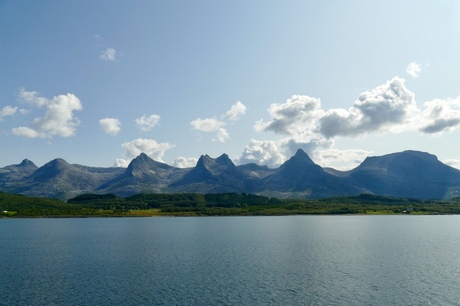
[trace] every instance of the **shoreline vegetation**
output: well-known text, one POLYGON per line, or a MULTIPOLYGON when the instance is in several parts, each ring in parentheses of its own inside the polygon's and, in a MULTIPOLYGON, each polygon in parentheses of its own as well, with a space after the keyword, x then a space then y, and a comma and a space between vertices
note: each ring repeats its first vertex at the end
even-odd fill
POLYGON ((164 216, 266 216, 289 215, 328 215, 351 214, 373 215, 400 214, 428 215, 449 214, 460 214, 460 197, 447 200, 428 200, 401 198, 368 194, 317 199, 279 199, 251 194, 228 193, 206 194, 189 193, 171 194, 139 194, 123 198, 117 196, 113 194, 83 194, 64 202, 60 200, 11 194, 0 192, 0 218, 55 217, 141 217, 164 216))

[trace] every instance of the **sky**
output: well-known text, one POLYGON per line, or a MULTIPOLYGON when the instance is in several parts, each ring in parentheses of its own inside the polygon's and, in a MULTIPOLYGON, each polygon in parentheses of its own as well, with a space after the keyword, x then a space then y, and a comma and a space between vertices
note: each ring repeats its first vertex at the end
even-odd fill
POLYGON ((433 154, 445 163, 460 169, 460 1, 435 0, 377 1, 290 1, 255 0, 213 1, 202 0, 140 1, 0 0, 0 167, 19 163, 26 158, 40 166, 58 157, 70 163, 102 167, 125 166, 142 151, 155 160, 179 167, 193 167, 201 154, 217 157, 225 152, 237 164, 256 163, 276 168, 302 148, 318 165, 344 170, 355 168, 368 156, 378 156, 406 150, 417 150, 433 154))

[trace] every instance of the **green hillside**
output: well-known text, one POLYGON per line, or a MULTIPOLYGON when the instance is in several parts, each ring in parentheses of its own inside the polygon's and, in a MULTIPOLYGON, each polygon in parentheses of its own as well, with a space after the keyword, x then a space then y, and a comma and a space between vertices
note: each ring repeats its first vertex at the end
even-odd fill
POLYGON ((296 199, 278 199, 246 193, 223 193, 203 194, 191 193, 169 194, 139 194, 123 198, 117 196, 113 194, 84 194, 71 199, 67 203, 59 200, 10 194, 0 192, 0 216, 5 217, 99 217, 122 216, 192 216, 215 215, 283 215, 306 214, 460 214, 460 198, 442 201, 438 200, 426 200, 390 197, 377 195, 363 194, 355 196, 335 197, 314 200, 296 199))

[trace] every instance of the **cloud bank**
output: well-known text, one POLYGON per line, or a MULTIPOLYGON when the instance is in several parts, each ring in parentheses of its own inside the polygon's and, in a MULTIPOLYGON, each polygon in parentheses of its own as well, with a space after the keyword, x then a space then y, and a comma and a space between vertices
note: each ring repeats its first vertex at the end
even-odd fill
POLYGON ((55 96, 51 99, 39 96, 38 92, 31 91, 31 92, 21 89, 19 96, 20 100, 30 104, 33 107, 46 109, 43 117, 34 118, 34 120, 29 127, 23 126, 11 129, 14 135, 32 138, 52 138, 53 136, 68 137, 75 135, 76 127, 81 123, 74 115, 74 111, 78 111, 82 110, 82 105, 80 101, 75 95, 71 94, 55 96))
POLYGON ((224 114, 218 120, 216 117, 203 119, 199 118, 194 120, 190 122, 191 127, 195 130, 208 133, 216 133, 212 140, 224 143, 230 137, 228 132, 226 128, 223 128, 230 122, 235 122, 241 118, 247 111, 247 107, 242 103, 238 101, 224 114))
POLYGON ((460 127, 460 98, 438 99, 424 103, 422 107, 418 107, 415 98, 415 94, 406 87, 404 78, 396 76, 383 84, 360 94, 349 109, 338 108, 326 110, 322 108, 320 99, 308 96, 294 95, 284 103, 277 103, 271 104, 267 111, 270 116, 269 120, 260 119, 254 124, 254 129, 259 132, 272 132, 283 137, 276 140, 261 140, 251 139, 239 158, 238 163, 256 162, 274 167, 278 166, 295 153, 296 148, 301 148, 322 165, 329 166, 336 160, 346 161, 349 167, 356 166, 366 156, 371 152, 363 150, 340 150, 332 149, 335 139, 339 137, 365 137, 372 134, 397 133, 408 131, 416 131, 426 134, 436 134, 453 130, 460 127))

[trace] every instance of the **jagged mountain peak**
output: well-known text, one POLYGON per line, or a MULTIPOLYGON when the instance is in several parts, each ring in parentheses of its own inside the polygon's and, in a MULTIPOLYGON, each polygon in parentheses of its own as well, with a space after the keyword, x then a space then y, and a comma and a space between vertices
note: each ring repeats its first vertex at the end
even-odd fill
POLYGON ((33 162, 28 159, 24 159, 18 166, 23 167, 27 167, 31 166, 33 167, 37 167, 33 162))
POLYGON ((223 154, 217 158, 212 158, 208 155, 201 155, 197 163, 196 168, 199 169, 205 170, 210 173, 214 175, 217 175, 228 169, 233 169, 236 167, 227 154, 223 153, 225 154, 223 154))
POLYGON ((298 168, 302 168, 309 167, 307 168, 316 167, 321 167, 314 163, 308 155, 308 154, 303 151, 302 149, 298 149, 295 155, 293 156, 288 160, 284 163, 282 164, 280 168, 291 168, 293 169, 298 168))
POLYGON ((52 160, 36 170, 32 175, 33 179, 38 182, 43 182, 54 177, 61 175, 65 173, 69 170, 73 168, 68 162, 61 158, 57 158, 52 160))
POLYGON ((25 159, 19 164, 17 164, 4 167, 9 171, 33 171, 39 168, 31 161, 27 159, 25 159))
POLYGON ((131 173, 132 174, 146 172, 154 173, 159 170, 163 170, 173 168, 173 167, 166 164, 154 160, 146 154, 142 153, 139 155, 130 162, 127 168, 127 173, 131 173))
POLYGON ((460 170, 448 166, 439 161, 436 156, 428 153, 410 150, 378 157, 368 157, 358 168, 342 173, 333 170, 326 171, 311 160, 307 153, 300 149, 280 167, 271 169, 266 166, 250 164, 236 166, 225 153, 216 158, 205 155, 201 156, 194 168, 177 168, 154 160, 144 153, 133 159, 127 169, 118 168, 114 169, 97 168, 68 163, 59 157, 38 168, 30 161, 26 159, 19 164, 0 168, 0 190, 16 193, 63 198, 80 193, 97 192, 108 192, 126 196, 142 192, 198 192, 202 193, 223 192, 249 192, 264 193, 279 197, 321 197, 352 194, 358 194, 363 192, 403 197, 426 198, 451 198, 460 194, 460 170))
POLYGON ((226 153, 224 153, 216 159, 216 161, 218 164, 228 166, 235 167, 235 164, 233 162, 226 153))
POLYGON ((212 159, 209 155, 205 154, 207 155, 201 155, 197 162, 196 167, 202 167, 206 168, 206 164, 207 164, 212 161, 212 159))
POLYGON ((298 148, 294 156, 306 156, 304 155, 308 156, 308 155, 303 149, 299 148, 299 150, 298 148))

